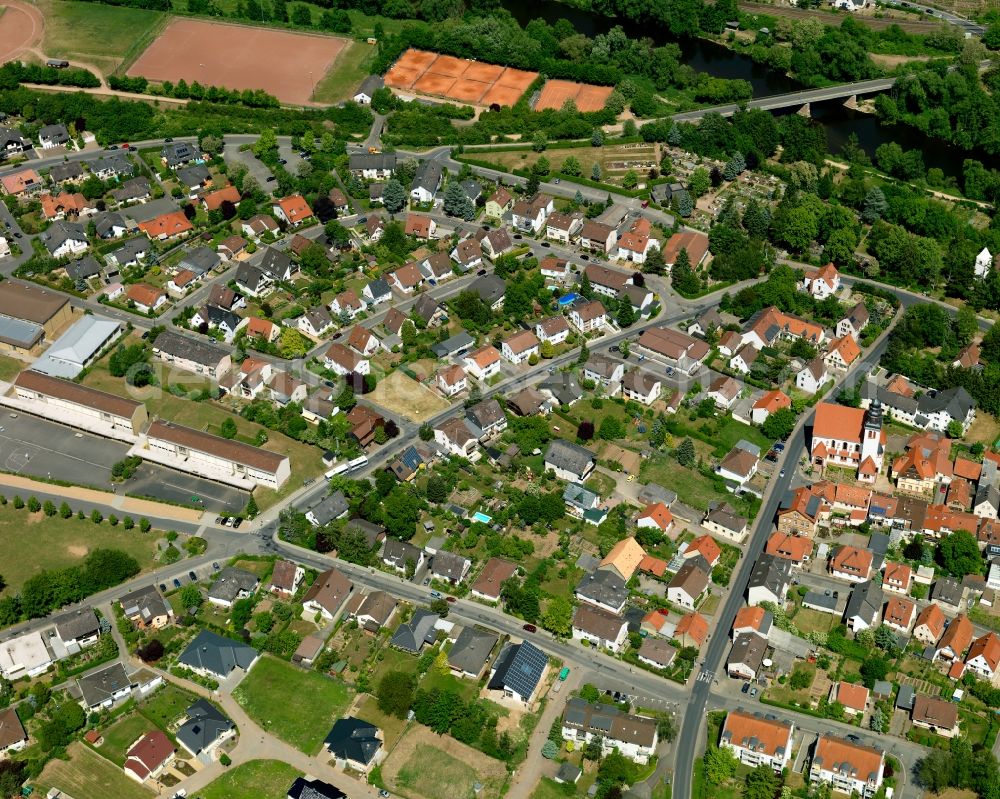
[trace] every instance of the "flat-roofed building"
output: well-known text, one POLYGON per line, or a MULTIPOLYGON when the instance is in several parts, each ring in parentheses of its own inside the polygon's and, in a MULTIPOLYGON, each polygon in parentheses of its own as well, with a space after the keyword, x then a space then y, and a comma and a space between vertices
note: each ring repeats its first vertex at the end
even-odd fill
POLYGON ((290 475, 290 464, 287 456, 171 423, 158 420, 151 424, 145 436, 131 449, 130 453, 163 465, 249 490, 259 485, 275 490, 281 487, 290 475))
POLYGON ((143 403, 81 385, 59 378, 28 370, 20 373, 14 381, 14 398, 24 402, 23 409, 27 412, 64 424, 108 437, 126 441, 135 442, 148 420, 146 409, 143 403))
POLYGON ((53 662, 53 657, 46 646, 42 634, 36 631, 28 633, 0 644, 0 675, 11 681, 26 677, 33 677, 45 672, 53 662))
POLYGON ((89 314, 82 317, 60 336, 32 366, 32 370, 55 377, 74 378, 95 360, 123 333, 123 326, 119 322, 106 318, 89 314))

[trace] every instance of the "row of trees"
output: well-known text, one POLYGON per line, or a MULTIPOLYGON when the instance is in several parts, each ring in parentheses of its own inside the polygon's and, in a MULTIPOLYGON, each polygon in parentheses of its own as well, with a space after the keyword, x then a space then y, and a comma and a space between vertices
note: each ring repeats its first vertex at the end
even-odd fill
POLYGON ((151 86, 146 78, 139 76, 132 77, 111 75, 108 79, 109 89, 141 94, 146 93, 162 94, 166 96, 181 99, 203 100, 211 103, 230 104, 239 104, 252 108, 278 108, 280 104, 277 98, 262 90, 257 89, 233 90, 218 86, 205 86, 197 81, 188 84, 183 78, 176 83, 167 81, 151 86))

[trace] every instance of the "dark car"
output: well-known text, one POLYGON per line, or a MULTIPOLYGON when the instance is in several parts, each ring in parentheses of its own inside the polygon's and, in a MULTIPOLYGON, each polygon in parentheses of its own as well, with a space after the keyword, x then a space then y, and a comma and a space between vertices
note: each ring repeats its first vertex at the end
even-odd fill
POLYGON ((212 565, 213 570, 218 571, 221 569, 220 564, 217 562, 213 562, 212 565))
POLYGON ((483 269, 479 269, 476 274, 478 275, 476 276, 483 276, 487 274, 487 271, 484 267, 483 269))
POLYGON ((446 596, 446 601, 450 603, 453 603, 458 602, 457 601, 456 597, 452 596, 446 596))
POLYGON ((286 165, 287 164, 287 160, 285 159, 279 159, 278 163, 282 165, 286 165))
POLYGON ((197 576, 196 574, 193 570, 188 572, 188 577, 193 581, 197 581, 197 576))
POLYGON ((118 145, 110 145, 106 148, 109 150, 116 150, 118 149, 118 145))
POLYGON ((221 526, 224 524, 224 519, 225 517, 220 516, 215 519, 215 524, 221 526))
POLYGON ((532 632, 533 633, 537 631, 537 627, 533 624, 528 623, 523 625, 523 629, 528 632, 532 632))
POLYGON ((161 593, 166 593, 168 589, 167 590, 167 585, 166 583, 162 583, 160 584, 159 585, 159 589, 161 593))
POLYGON ((172 582, 175 588, 179 588, 181 587, 181 583, 179 578, 174 578, 172 582))
POLYGON ((551 245, 548 241, 544 241, 539 245, 543 248, 550 248, 551 245))
POLYGON ((744 683, 741 688, 741 692, 745 694, 748 693, 750 687, 749 683, 744 683))
POLYGON ((235 528, 239 528, 243 521, 243 517, 236 517, 234 521, 232 526, 235 528))
POLYGON ((589 261, 589 255, 585 254, 581 254, 580 258, 585 261, 589 261))
POLYGON ((171 143, 174 141, 173 137, 165 137, 164 140, 165 143, 171 143))
POLYGON ((276 178, 273 174, 266 179, 266 182, 273 182, 277 179, 276 178))
POLYGON ((523 238, 522 234, 514 234, 513 239, 518 240, 524 239, 523 238))

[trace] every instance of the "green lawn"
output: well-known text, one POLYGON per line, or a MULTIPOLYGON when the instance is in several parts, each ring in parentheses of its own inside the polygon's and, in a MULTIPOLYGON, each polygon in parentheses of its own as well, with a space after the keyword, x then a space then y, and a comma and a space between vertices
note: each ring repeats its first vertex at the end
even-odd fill
POLYGON ((368 696, 360 706, 356 714, 357 717, 376 726, 382 731, 385 750, 390 752, 405 729, 408 722, 395 716, 385 714, 379 709, 377 699, 373 696, 368 696))
POLYGON ((457 677, 450 673, 444 674, 439 673, 435 668, 430 668, 420 683, 420 687, 425 690, 430 690, 436 688, 453 691, 459 694, 466 701, 472 701, 477 695, 479 686, 478 682, 457 677))
MULTIPOLYGON (((89 519, 47 517, 41 512, 30 514, 26 508, 15 510, 12 503, 0 506, 0 539, 3 543, 3 575, 6 587, 0 595, 15 595, 29 578, 43 570, 61 568, 80 564, 91 550, 99 548, 115 548, 126 552, 135 558, 144 570, 152 565, 155 552, 154 536, 139 534, 137 528, 127 533, 121 524, 113 528, 106 520, 97 526, 89 519)), ((25 493, 22 498, 26 503, 30 497, 25 493)), ((14 498, 11 492, 7 499, 14 498)))
POLYGON ((37 779, 31 781, 35 789, 34 796, 44 796, 52 788, 57 788, 75 799, 151 799, 154 794, 125 775, 123 771, 79 742, 73 742, 66 750, 67 760, 51 759, 37 779))
POLYGON ((371 68, 377 49, 363 41, 351 41, 337 57, 331 69, 316 86, 312 98, 315 102, 334 104, 351 98, 365 77, 371 73, 371 68))
POLYGON ((187 709, 198 697, 194 694, 187 692, 175 685, 168 683, 160 688, 148 699, 139 704, 138 708, 141 714, 162 729, 167 730, 172 724, 185 715, 187 709))
POLYGON ((289 765, 275 760, 253 760, 235 767, 198 792, 200 799, 284 799, 292 783, 302 773, 289 765))
POLYGON ((165 14, 141 9, 65 0, 38 0, 37 4, 45 15, 45 32, 42 50, 49 56, 77 59, 94 65, 107 73, 132 60, 142 52, 161 30, 168 18, 165 14))
POLYGON ((120 767, 124 764, 127 752, 136 741, 146 733, 156 728, 148 719, 137 713, 131 713, 120 719, 102 732, 104 742, 99 748, 99 753, 120 767))
POLYGON ((266 654, 234 692, 234 697, 253 719, 265 729, 307 754, 315 754, 337 718, 341 716, 350 703, 352 696, 351 689, 343 683, 314 672, 308 672, 266 654), (304 711, 303 701, 308 702, 308 712, 304 711))
POLYGON ((797 628, 804 633, 814 630, 824 632, 828 632, 839 623, 839 618, 827 613, 807 608, 800 608, 793 618, 794 622, 797 628))
POLYGON ((724 499, 732 504, 735 502, 719 483, 694 469, 682 467, 671 457, 663 455, 654 455, 654 457, 643 461, 640 478, 643 483, 655 482, 670 490, 674 491, 683 499, 684 503, 700 510, 707 510, 709 503, 724 499))
POLYGON ((547 777, 542 777, 531 795, 530 799, 565 799, 565 797, 576 795, 576 793, 569 794, 564 791, 564 786, 547 777))

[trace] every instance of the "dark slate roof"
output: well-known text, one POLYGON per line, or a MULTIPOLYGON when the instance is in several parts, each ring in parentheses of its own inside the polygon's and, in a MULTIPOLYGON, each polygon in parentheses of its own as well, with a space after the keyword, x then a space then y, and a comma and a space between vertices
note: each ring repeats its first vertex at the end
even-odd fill
POLYGON ((325 741, 327 747, 331 754, 335 757, 365 764, 370 763, 377 753, 381 746, 381 741, 377 738, 378 728, 369 723, 353 717, 345 717, 337 720, 325 741))
POLYGON ((942 601, 956 607, 960 605, 963 597, 963 590, 962 586, 958 581, 948 577, 941 577, 934 583, 932 594, 932 598, 935 602, 942 601))
POLYGON ((60 182, 81 177, 83 174, 82 166, 77 162, 67 162, 53 165, 50 169, 50 178, 56 182, 60 182))
POLYGON ((265 281, 265 273, 263 269, 248 262, 244 261, 239 264, 235 277, 236 283, 252 291, 256 292, 261 284, 265 281))
POLYGON ((91 607, 85 607, 68 613, 55 619, 55 626, 61 640, 68 641, 87 637, 97 632, 99 628, 99 622, 95 612, 91 607))
POLYGON ((338 490, 325 498, 318 504, 309 510, 319 526, 323 526, 344 514, 349 510, 347 499, 342 491, 338 490))
POLYGON ((157 616, 169 614, 170 607, 159 591, 153 584, 131 592, 121 597, 120 602, 124 613, 129 617, 137 615, 147 621, 157 616))
POLYGON ((530 642, 525 641, 520 644, 509 644, 497 660, 495 670, 489 682, 488 687, 495 690, 509 689, 526 698, 531 696, 536 688, 547 664, 547 656, 530 642))
POLYGON ((215 581, 208 591, 209 598, 215 598, 231 602, 242 592, 252 592, 257 587, 259 580, 255 574, 246 570, 232 567, 226 567, 219 572, 215 581))
POLYGON ((443 166, 440 162, 428 159, 421 162, 416 171, 413 181, 410 189, 423 188, 430 192, 434 193, 440 184, 443 173, 443 166))
POLYGON ((287 272, 294 271, 291 257, 286 253, 271 247, 267 247, 264 253, 259 265, 261 269, 275 280, 282 280, 287 272))
POLYGON ((425 322, 429 322, 441 308, 435 299, 426 294, 419 297, 412 307, 411 312, 419 317, 425 322))
POLYGON ((127 688, 131 688, 133 683, 123 664, 116 662, 105 668, 82 677, 78 678, 77 683, 81 696, 88 707, 95 707, 108 700, 115 694, 127 688))
POLYGON ((127 157, 119 153, 102 156, 88 163, 92 172, 97 172, 110 171, 117 175, 131 175, 134 171, 134 166, 127 157))
POLYGON ((924 394, 918 401, 919 410, 925 414, 945 412, 954 420, 964 421, 970 410, 975 407, 975 401, 963 386, 959 386, 936 392, 934 395, 924 394))
POLYGON ((594 454, 585 448, 572 442, 561 439, 553 439, 547 448, 544 458, 544 462, 579 475, 583 474, 595 459, 594 454))
POLYGON ((393 153, 357 153, 349 156, 349 169, 353 171, 359 171, 368 169, 387 170, 394 170, 396 167, 396 155, 393 153))
POLYGON ((206 247, 197 247, 195 249, 185 252, 178 265, 179 268, 186 268, 198 275, 202 275, 214 268, 220 263, 221 259, 218 253, 206 247))
POLYGON ((155 348, 172 356, 188 359, 205 366, 215 367, 223 358, 229 355, 229 351, 208 342, 182 335, 173 331, 167 330, 158 335, 154 344, 155 348))
POLYGON ((104 238, 108 235, 113 233, 113 228, 118 228, 127 229, 127 225, 125 219, 119 214, 115 212, 110 212, 103 215, 95 221, 95 232, 99 237, 104 238))
POLYGON ((168 166, 174 166, 181 163, 184 163, 195 158, 196 154, 191 144, 187 142, 175 142, 165 144, 161 151, 162 156, 165 158, 168 166))
POLYGON ((858 617, 866 621, 869 625, 881 614, 883 602, 883 593, 880 587, 869 580, 861 583, 856 584, 850 595, 845 612, 845 618, 850 619, 858 617))
POLYGON ((583 391, 574 375, 569 372, 558 372, 546 378, 539 386, 540 389, 550 391, 559 403, 567 406, 580 399, 583 395, 583 391))
POLYGON ((44 126, 39 129, 39 135, 40 139, 45 139, 60 144, 64 144, 70 140, 70 136, 67 128, 64 124, 58 123, 44 126))
POLYGON ((317 779, 308 780, 304 777, 298 777, 289 789, 287 795, 288 799, 347 799, 346 795, 338 788, 330 784, 317 779))
POLYGON ((151 243, 147 236, 143 235, 124 242, 122 246, 111 253, 119 264, 127 263, 139 255, 150 251, 151 243))
POLYGON ((755 564, 750 577, 748 588, 765 587, 777 596, 782 597, 790 580, 792 565, 791 561, 764 553, 760 556, 755 564))
POLYGON ((220 737, 233 727, 233 722, 211 703, 202 698, 198 700, 187 709, 186 714, 187 718, 177 731, 176 736, 179 742, 192 752, 197 754, 209 747, 220 737))
POLYGON ((418 608, 408 623, 399 625, 390 642, 392 645, 413 653, 419 653, 425 644, 432 644, 436 639, 435 625, 439 617, 437 614, 418 608))
POLYGON ((367 286, 373 298, 378 298, 387 295, 391 295, 391 290, 386 280, 382 278, 377 278, 377 279, 370 281, 367 286))
POLYGON ((384 81, 382 76, 373 74, 366 77, 361 84, 356 94, 364 94, 371 98, 375 92, 384 87, 384 81))
POLYGON ((448 662, 453 668, 469 674, 480 674, 499 638, 497 634, 477 629, 473 627, 466 627, 460 633, 448 655, 448 662))
POLYGON ((72 261, 65 266, 66 273, 72 280, 86 279, 100 274, 102 267, 92 256, 88 255, 78 260, 72 261))
POLYGON ((210 179, 210 173, 207 167, 203 165, 194 165, 194 166, 182 168, 177 170, 176 174, 178 181, 187 186, 196 186, 201 184, 210 179))
POLYGON ((225 679, 236 667, 246 671, 259 655, 257 650, 245 644, 203 629, 178 658, 179 665, 193 668, 204 669, 225 679))
POLYGON ((383 559, 393 564, 399 569, 405 568, 405 564, 408 559, 412 559, 418 563, 423 553, 421 549, 412 544, 392 538, 386 538, 382 555, 383 559))
POLYGON ((477 278, 467 289, 478 294, 483 301, 491 305, 504 296, 506 289, 506 284, 504 280, 494 274, 488 274, 477 278))
POLYGON ((206 305, 203 310, 208 322, 218 326, 225 326, 234 331, 241 321, 241 317, 237 314, 230 310, 213 305, 206 305))
POLYGON ((629 593, 625 582, 620 575, 610 570, 598 570, 584 577, 575 589, 575 593, 582 598, 614 608, 618 608, 627 600, 629 593))
POLYGON ((63 220, 58 220, 50 225, 40 236, 47 249, 51 252, 55 252, 62 244, 69 240, 88 242, 84 225, 63 220))

